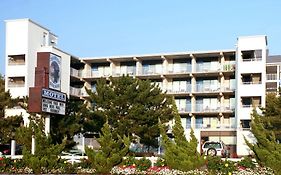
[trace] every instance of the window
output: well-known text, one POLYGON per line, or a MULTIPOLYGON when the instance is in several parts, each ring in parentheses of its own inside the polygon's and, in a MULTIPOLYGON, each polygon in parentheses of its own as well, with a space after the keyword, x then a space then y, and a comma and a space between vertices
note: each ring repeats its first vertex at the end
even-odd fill
POLYGON ((191 127, 191 117, 187 117, 186 120, 186 129, 190 129, 191 127))
POLYGON ((250 126, 251 120, 240 120, 241 124, 241 127, 246 129, 250 129, 250 126))
POLYGON ((242 99, 242 103, 243 107, 251 107, 252 105, 252 98, 250 97, 243 97, 242 99))
POLYGON ((195 120, 196 124, 195 128, 199 129, 203 127, 203 117, 196 117, 196 118, 195 120))

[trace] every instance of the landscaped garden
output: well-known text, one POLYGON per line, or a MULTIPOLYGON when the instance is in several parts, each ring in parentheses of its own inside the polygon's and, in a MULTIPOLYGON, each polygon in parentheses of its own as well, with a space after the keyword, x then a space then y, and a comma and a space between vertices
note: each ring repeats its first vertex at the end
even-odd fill
MULTIPOLYGON (((203 175, 213 174, 232 175, 269 175, 274 174, 270 168, 262 167, 260 166, 249 157, 242 158, 241 161, 234 162, 227 160, 223 160, 219 157, 206 157, 205 163, 201 168, 187 171, 183 171, 169 168, 163 159, 159 157, 152 167, 152 161, 144 157, 137 159, 133 157, 127 157, 118 165, 113 167, 108 174, 145 174, 174 175, 178 174, 203 175)), ((98 172, 94 169, 89 161, 85 159, 78 163, 71 164, 65 160, 61 160, 52 168, 44 167, 46 168, 38 167, 40 171, 31 168, 25 165, 24 161, 20 159, 15 159, 5 158, 1 157, 0 160, 0 173, 15 174, 30 174, 34 173, 55 174, 94 174, 98 172)))

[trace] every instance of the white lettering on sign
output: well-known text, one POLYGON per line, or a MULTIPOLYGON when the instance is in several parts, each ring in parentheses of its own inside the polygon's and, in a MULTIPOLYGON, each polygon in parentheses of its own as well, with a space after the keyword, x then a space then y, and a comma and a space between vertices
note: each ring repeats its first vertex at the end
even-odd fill
POLYGON ((54 91, 49 89, 42 88, 42 97, 44 97, 52 99, 59 101, 67 102, 66 101, 66 94, 61 92, 54 91))
POLYGON ((65 115, 65 103, 63 102, 55 101, 50 99, 42 98, 42 111, 45 112, 56 114, 65 115))

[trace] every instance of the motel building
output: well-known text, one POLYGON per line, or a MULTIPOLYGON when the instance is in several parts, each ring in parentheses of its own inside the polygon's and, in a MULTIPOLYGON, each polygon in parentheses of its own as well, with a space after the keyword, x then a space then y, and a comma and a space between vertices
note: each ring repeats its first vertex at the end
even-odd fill
MULTIPOLYGON (((57 47, 58 37, 48 29, 29 19, 6 20, 6 50, 5 57, 6 61, 5 84, 5 89, 10 91, 12 98, 28 96, 36 100, 44 100, 44 105, 37 110, 53 113, 64 113, 64 95, 68 98, 74 98, 78 100, 83 100, 88 96, 84 87, 95 91, 97 80, 103 77, 117 77, 127 75, 141 79, 148 79, 160 86, 164 92, 174 97, 185 131, 187 139, 192 127, 198 140, 222 141, 230 147, 231 152, 236 152, 238 156, 248 155, 250 151, 244 142, 244 137, 253 142, 254 138, 250 131, 251 112, 255 108, 265 106, 266 91, 277 92, 279 87, 281 56, 270 56, 271 60, 267 67, 268 48, 267 47, 267 36, 252 36, 238 37, 234 48, 227 50, 195 51, 189 51, 177 53, 167 53, 140 55, 80 58, 61 50, 57 47), (47 98, 41 97, 42 87, 47 88, 47 98), (31 97, 35 93, 43 99, 31 97)), ((24 122, 28 124, 28 113, 19 107, 6 110, 5 116, 20 114, 24 115, 24 122)), ((200 151, 200 143, 197 150, 200 151)))

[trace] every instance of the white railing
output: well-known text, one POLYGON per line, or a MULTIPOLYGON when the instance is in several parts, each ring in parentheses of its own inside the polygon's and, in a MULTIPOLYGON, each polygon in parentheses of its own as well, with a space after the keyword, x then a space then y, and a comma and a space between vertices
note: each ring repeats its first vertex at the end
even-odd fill
POLYGON ((244 62, 249 62, 256 61, 260 61, 263 59, 260 57, 256 57, 258 58, 246 58, 241 60, 244 62))
POLYGON ((266 80, 277 80, 277 74, 266 74, 266 80))
POLYGON ((241 82, 245 85, 249 85, 256 84, 261 84, 263 82, 259 81, 255 82, 251 81, 252 82, 241 82))
POLYGON ((70 95, 79 96, 81 96, 81 88, 71 87, 70 85, 70 95))
POLYGON ((71 67, 70 72, 71 76, 78 77, 79 77, 80 73, 79 74, 79 70, 72 68, 71 67))

